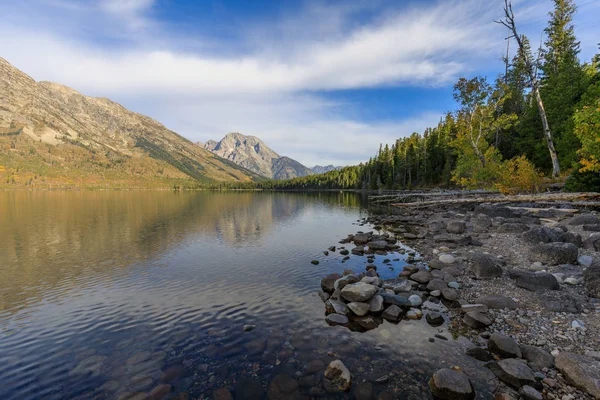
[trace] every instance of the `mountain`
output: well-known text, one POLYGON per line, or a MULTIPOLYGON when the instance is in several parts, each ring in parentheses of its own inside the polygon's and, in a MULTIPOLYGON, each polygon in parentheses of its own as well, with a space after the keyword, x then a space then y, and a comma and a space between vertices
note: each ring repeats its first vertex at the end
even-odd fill
POLYGON ((344 167, 339 166, 335 166, 331 165, 323 166, 317 165, 311 168, 313 172, 317 174, 322 174, 331 171, 335 170, 339 170, 344 167))
POLYGON ((238 133, 229 133, 223 139, 218 142, 211 140, 207 141, 204 148, 219 156, 245 168, 257 174, 268 178, 279 179, 288 179, 305 176, 313 174, 311 170, 300 163, 288 157, 281 156, 270 148, 261 140, 254 136, 248 136, 238 133))
POLYGON ((0 57, 0 186, 25 185, 36 187, 78 187, 157 188, 179 186, 197 186, 199 182, 208 183, 231 181, 244 182, 261 178, 256 175, 207 151, 148 117, 128 110, 109 99, 89 97, 65 86, 49 82, 37 82, 0 57))

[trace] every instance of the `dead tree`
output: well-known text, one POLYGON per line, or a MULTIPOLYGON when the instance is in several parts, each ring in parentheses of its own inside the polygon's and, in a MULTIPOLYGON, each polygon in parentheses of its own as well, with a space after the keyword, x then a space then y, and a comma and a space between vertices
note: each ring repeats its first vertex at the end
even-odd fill
POLYGON ((503 25, 509 29, 511 33, 510 37, 515 39, 521 51, 526 70, 529 76, 532 90, 536 100, 546 139, 548 148, 552 162, 553 168, 552 177, 558 177, 560 173, 560 169, 558 157, 554 146, 552 134, 548 122, 540 91, 539 82, 537 78, 537 74, 536 69, 528 51, 524 46, 523 41, 523 37, 518 34, 516 27, 511 3, 509 0, 505 0, 504 13, 505 11, 505 18, 496 22, 503 25))

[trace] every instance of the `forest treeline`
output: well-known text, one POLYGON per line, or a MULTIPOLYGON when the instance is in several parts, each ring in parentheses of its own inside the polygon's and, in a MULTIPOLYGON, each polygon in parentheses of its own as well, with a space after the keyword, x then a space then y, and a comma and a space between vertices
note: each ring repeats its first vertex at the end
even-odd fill
POLYGON ((600 54, 583 63, 579 60, 580 44, 576 37, 573 22, 576 6, 573 0, 554 0, 554 10, 550 13, 542 45, 534 51, 527 37, 519 33, 510 2, 505 2, 505 17, 497 22, 505 26, 509 33, 503 73, 492 80, 485 77, 460 78, 454 86, 454 97, 458 106, 456 111, 447 113, 436 126, 397 140, 393 145, 381 145, 377 154, 365 163, 322 174, 282 181, 267 181, 244 185, 234 184, 227 187, 270 189, 405 189, 436 186, 497 189, 506 192, 536 192, 547 182, 567 180, 566 185, 569 190, 600 191, 600 54), (509 59, 511 46, 516 49, 509 59))

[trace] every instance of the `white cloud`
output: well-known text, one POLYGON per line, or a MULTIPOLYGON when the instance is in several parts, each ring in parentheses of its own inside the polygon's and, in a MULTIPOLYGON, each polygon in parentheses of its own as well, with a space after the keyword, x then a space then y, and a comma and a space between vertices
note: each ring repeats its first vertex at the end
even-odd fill
MULTIPOLYGON (((169 32, 161 22, 151 18, 155 0, 94 0, 85 7, 80 2, 65 0, 31 0, 40 2, 40 15, 30 14, 16 4, 0 4, 0 13, 9 12, 13 16, 0 26, 0 55, 36 79, 60 82, 88 94, 120 100, 126 107, 149 115, 193 140, 216 139, 233 130, 261 137, 276 150, 306 163, 352 163, 368 159, 382 142, 388 142, 435 123, 444 110, 427 110, 408 119, 383 123, 367 123, 349 117, 352 105, 327 102, 319 95, 319 91, 398 85, 436 86, 449 84, 460 74, 469 74, 488 68, 491 60, 497 59, 504 46, 502 28, 492 22, 501 15, 501 1, 483 2, 478 0, 446 1, 381 12, 368 2, 332 6, 325 3, 311 3, 299 15, 248 27, 238 38, 246 41, 244 53, 222 55, 181 49, 179 33, 169 32), (379 12, 365 22, 355 18, 364 9, 379 12), (52 15, 52 24, 47 24, 45 15, 52 15), (97 33, 97 41, 85 35, 97 33)), ((520 9, 525 32, 545 17, 548 6, 537 0, 520 9)))

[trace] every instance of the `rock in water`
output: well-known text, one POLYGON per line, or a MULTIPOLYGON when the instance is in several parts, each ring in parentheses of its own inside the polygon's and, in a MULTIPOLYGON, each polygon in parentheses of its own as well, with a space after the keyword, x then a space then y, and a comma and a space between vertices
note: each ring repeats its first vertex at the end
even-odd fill
POLYGON ((470 400, 475 398, 475 392, 471 383, 467 376, 464 373, 455 371, 451 369, 444 368, 435 372, 429 382, 430 389, 434 396, 441 399, 454 400, 470 400))
POLYGON ((379 289, 375 286, 362 282, 357 282, 357 283, 346 285, 341 291, 341 297, 348 301, 353 302, 363 302, 367 301, 377 293, 379 289))
POLYGON ((555 359, 556 368, 560 371, 568 382, 600 400, 600 362, 589 357, 567 352, 560 352, 555 359))
POLYGON ((411 306, 411 305, 410 301, 406 298, 397 295, 393 295, 388 293, 382 293, 379 295, 383 298, 384 304, 391 304, 395 305, 399 307, 403 307, 407 308, 411 306))
POLYGON ((539 243, 531 249, 530 259, 533 261, 539 261, 545 264, 551 265, 568 264, 574 264, 577 260, 578 254, 578 250, 577 246, 571 243, 539 243))
POLYGON ((337 314, 331 314, 327 315, 326 320, 328 324, 333 326, 337 325, 346 326, 350 323, 348 319, 345 315, 337 314))
POLYGON ((525 385, 538 386, 533 371, 526 365, 524 361, 516 359, 506 359, 495 362, 491 362, 486 365, 501 381, 517 389, 525 385))
POLYGON ((334 291, 334 284, 339 278, 340 280, 340 275, 336 273, 329 275, 322 279, 321 283, 321 287, 324 292, 326 292, 330 293, 334 291))
POLYGON ((269 386, 267 395, 269 400, 283 400, 295 398, 296 395, 297 397, 299 386, 296 380, 285 374, 280 374, 275 377, 271 382, 269 386))
POLYGON ((355 315, 359 316, 363 316, 367 314, 369 312, 370 306, 368 303, 356 302, 349 302, 347 306, 355 315))
POLYGON ((346 367, 341 360, 335 360, 330 363, 327 369, 324 374, 326 378, 332 381, 336 385, 339 390, 344 391, 349 391, 351 387, 352 383, 352 379, 350 371, 346 367))
POLYGON ((498 355, 503 358, 521 358, 522 354, 519 346, 516 341, 512 338, 498 333, 495 333, 490 336, 488 343, 488 347, 491 352, 498 355))

